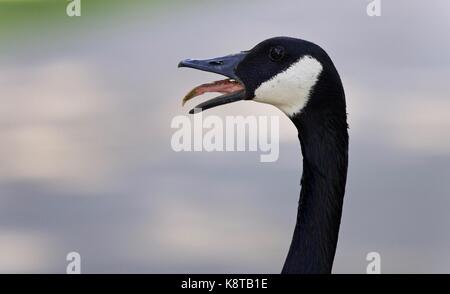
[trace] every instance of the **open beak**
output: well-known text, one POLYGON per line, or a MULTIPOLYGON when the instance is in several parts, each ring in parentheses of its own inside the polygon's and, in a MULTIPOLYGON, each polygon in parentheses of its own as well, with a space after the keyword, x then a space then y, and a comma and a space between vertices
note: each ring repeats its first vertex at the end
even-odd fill
POLYGON ((199 104, 188 113, 194 113, 194 109, 201 109, 202 111, 207 109, 245 99, 245 87, 240 81, 236 74, 236 69, 239 63, 245 58, 246 54, 244 51, 240 53, 217 58, 202 60, 196 60, 188 59, 181 61, 178 65, 178 67, 188 67, 200 70, 219 74, 228 77, 228 79, 222 80, 200 85, 191 90, 183 99, 182 103, 183 105, 188 101, 197 96, 210 92, 216 92, 224 94, 217 97, 199 104))

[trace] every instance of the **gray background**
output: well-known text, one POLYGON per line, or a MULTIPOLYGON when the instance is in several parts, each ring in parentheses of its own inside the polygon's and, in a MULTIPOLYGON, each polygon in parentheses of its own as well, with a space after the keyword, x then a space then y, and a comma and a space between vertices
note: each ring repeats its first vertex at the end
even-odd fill
POLYGON ((169 4, 128 6, 111 13, 90 14, 85 6, 81 20, 69 19, 61 29, 57 25, 25 28, 30 32, 8 38, 0 47, 0 272, 65 273, 67 252, 77 251, 81 254, 83 273, 279 273, 284 261, 294 228, 301 172, 301 155, 295 129, 284 115, 273 107, 252 102, 242 102, 211 110, 208 114, 227 115, 279 115, 281 123, 280 157, 276 163, 259 163, 259 153, 251 152, 173 152, 170 146, 172 117, 188 112, 180 104, 182 96, 195 85, 217 79, 215 75, 175 68, 179 60, 190 57, 213 57, 248 49, 266 38, 283 35, 306 39, 319 44, 328 51, 340 73, 346 90, 350 129, 350 162, 343 218, 334 269, 334 273, 364 273, 367 264, 365 257, 370 250, 380 252, 383 273, 450 273, 450 215, 450 121, 449 78, 450 70, 450 1, 382 0, 382 17, 367 17, 365 0, 333 1, 293 1, 173 1, 169 4))

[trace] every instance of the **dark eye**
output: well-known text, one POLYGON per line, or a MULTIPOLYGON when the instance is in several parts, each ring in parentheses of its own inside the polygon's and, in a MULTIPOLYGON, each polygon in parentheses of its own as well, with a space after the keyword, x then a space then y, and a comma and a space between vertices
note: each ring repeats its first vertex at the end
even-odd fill
POLYGON ((280 46, 275 46, 270 49, 269 56, 272 61, 280 61, 284 56, 284 48, 280 46))

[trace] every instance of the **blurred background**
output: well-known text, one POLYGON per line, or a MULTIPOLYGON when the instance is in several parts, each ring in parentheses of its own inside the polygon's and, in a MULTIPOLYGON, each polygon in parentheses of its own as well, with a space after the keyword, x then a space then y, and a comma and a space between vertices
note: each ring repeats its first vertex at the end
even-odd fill
POLYGON ((67 252, 76 251, 81 254, 81 272, 86 273, 279 273, 287 253, 295 223, 301 171, 301 155, 295 129, 281 112, 271 106, 249 102, 239 102, 211 110, 210 115, 279 115, 281 123, 280 159, 273 163, 260 163, 258 152, 174 152, 169 144, 173 131, 169 125, 174 116, 184 114, 202 98, 182 109, 181 98, 194 86, 218 78, 213 74, 176 68, 180 59, 214 57, 249 49, 262 40, 275 36, 290 36, 313 41, 328 51, 340 73, 346 90, 350 129, 350 162, 343 217, 334 268, 334 273, 365 273, 367 252, 380 252, 382 273, 450 273, 450 84, 450 1, 382 0, 381 17, 369 17, 366 13, 367 0, 334 1, 330 0, 168 1, 82 0, 81 17, 67 17, 65 0, 0 0, 0 273, 65 273, 67 252))

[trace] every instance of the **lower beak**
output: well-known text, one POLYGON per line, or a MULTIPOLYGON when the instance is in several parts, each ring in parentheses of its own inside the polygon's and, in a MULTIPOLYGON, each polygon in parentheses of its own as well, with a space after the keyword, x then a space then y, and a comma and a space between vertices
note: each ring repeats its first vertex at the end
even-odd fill
POLYGON ((245 58, 246 54, 244 51, 240 53, 217 58, 202 60, 197 60, 187 59, 180 62, 178 67, 187 67, 209 72, 216 73, 228 77, 229 79, 213 82, 215 83, 204 84, 193 89, 183 98, 183 104, 187 101, 201 94, 209 92, 216 92, 223 93, 223 95, 204 102, 200 104, 190 111, 190 113, 194 113, 194 109, 199 109, 203 110, 245 99, 245 88, 236 74, 236 69, 240 62, 245 58))

